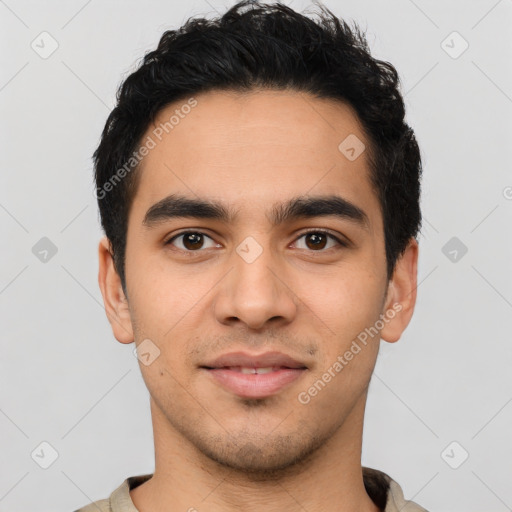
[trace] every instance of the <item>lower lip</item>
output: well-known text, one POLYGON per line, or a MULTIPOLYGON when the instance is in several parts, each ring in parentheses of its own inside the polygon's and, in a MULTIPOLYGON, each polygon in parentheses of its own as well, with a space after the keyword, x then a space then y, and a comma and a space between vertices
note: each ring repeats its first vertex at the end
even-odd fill
POLYGON ((262 398, 276 394, 286 386, 298 379, 305 372, 304 368, 297 369, 285 368, 267 373, 261 374, 246 374, 226 368, 221 368, 217 369, 207 369, 214 379, 226 389, 241 397, 248 398, 262 398))

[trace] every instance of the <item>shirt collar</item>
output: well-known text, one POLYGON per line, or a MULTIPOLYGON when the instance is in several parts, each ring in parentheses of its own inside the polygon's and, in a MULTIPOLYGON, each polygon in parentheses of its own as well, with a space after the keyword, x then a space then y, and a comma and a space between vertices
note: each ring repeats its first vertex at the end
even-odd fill
MULTIPOLYGON (((366 490, 373 502, 384 512, 428 512, 414 502, 405 500, 401 487, 390 477, 384 472, 371 468, 363 467, 363 479, 366 490)), ((151 473, 127 478, 110 496, 110 507, 112 512, 138 512, 134 505, 129 493, 138 486, 150 479, 153 475, 151 473)))

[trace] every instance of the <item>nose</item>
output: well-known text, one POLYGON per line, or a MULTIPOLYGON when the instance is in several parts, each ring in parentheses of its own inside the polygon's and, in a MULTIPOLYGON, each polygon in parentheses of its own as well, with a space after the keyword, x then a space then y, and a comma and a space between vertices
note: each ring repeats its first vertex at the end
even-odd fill
POLYGON ((216 318, 220 323, 231 326, 241 322, 248 328, 255 330, 289 324, 295 318, 297 311, 297 300, 290 285, 286 281, 285 273, 272 258, 270 249, 266 249, 255 261, 249 262, 245 260, 237 254, 233 253, 233 262, 234 266, 219 286, 214 308, 216 318))

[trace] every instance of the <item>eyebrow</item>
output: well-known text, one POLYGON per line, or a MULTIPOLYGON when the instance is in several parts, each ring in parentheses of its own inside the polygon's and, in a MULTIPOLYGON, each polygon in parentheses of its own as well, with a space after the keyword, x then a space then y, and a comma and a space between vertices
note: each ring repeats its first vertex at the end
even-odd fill
MULTIPOLYGON (((369 219, 367 214, 359 207, 353 203, 337 195, 329 195, 327 196, 301 196, 295 197, 285 202, 273 205, 267 217, 273 226, 300 219, 331 216, 350 221, 362 227, 369 228, 369 219)), ((147 210, 143 220, 143 225, 150 228, 154 227, 162 223, 175 218, 190 218, 218 220, 228 224, 235 222, 239 212, 217 201, 189 197, 177 194, 171 194, 156 203, 147 210)))

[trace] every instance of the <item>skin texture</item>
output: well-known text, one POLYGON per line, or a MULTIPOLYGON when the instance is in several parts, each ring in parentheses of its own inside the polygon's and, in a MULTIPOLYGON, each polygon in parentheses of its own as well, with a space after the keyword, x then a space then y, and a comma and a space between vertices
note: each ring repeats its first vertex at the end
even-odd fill
MULTIPOLYGON (((361 443, 367 391, 379 348, 379 336, 375 336, 308 404, 299 403, 298 394, 309 389, 350 347, 353 340, 398 303, 401 309, 379 332, 383 340, 395 342, 409 323, 416 299, 418 244, 412 239, 396 267, 392 279, 387 282, 383 223, 377 195, 370 184, 367 155, 369 143, 353 110, 345 104, 291 91, 258 90, 247 94, 214 91, 196 96, 197 104, 143 159, 138 188, 129 215, 126 256, 127 294, 125 298, 105 237, 99 244, 99 282, 114 335, 121 344, 149 339, 160 349, 160 356, 150 365, 139 364, 150 394, 155 446, 155 470, 153 478, 130 493, 140 512, 181 510, 236 511, 378 511, 364 489, 361 468, 361 443), (200 365, 222 354, 238 350, 258 354, 271 350, 287 354, 309 367, 301 377, 276 394, 260 400, 242 398, 220 387, 200 365), (360 207, 368 217, 367 226, 332 216, 300 219, 273 226, 268 219, 272 206, 296 196, 320 196, 336 194, 360 207), (234 222, 187 218, 171 219, 149 228, 142 224, 147 209, 170 194, 220 201, 239 212, 234 222), (324 229, 351 242, 345 248, 331 239, 323 250, 309 243, 303 232, 312 228, 324 229), (205 233, 204 248, 186 253, 182 237, 165 246, 166 240, 186 229, 205 233), (350 134, 355 134, 368 148, 359 158, 350 162, 337 147, 350 134), (260 257, 248 264, 235 250, 246 237, 253 237, 263 249, 260 257)), ((159 113, 155 126, 166 121, 187 100, 169 105, 159 113)))

